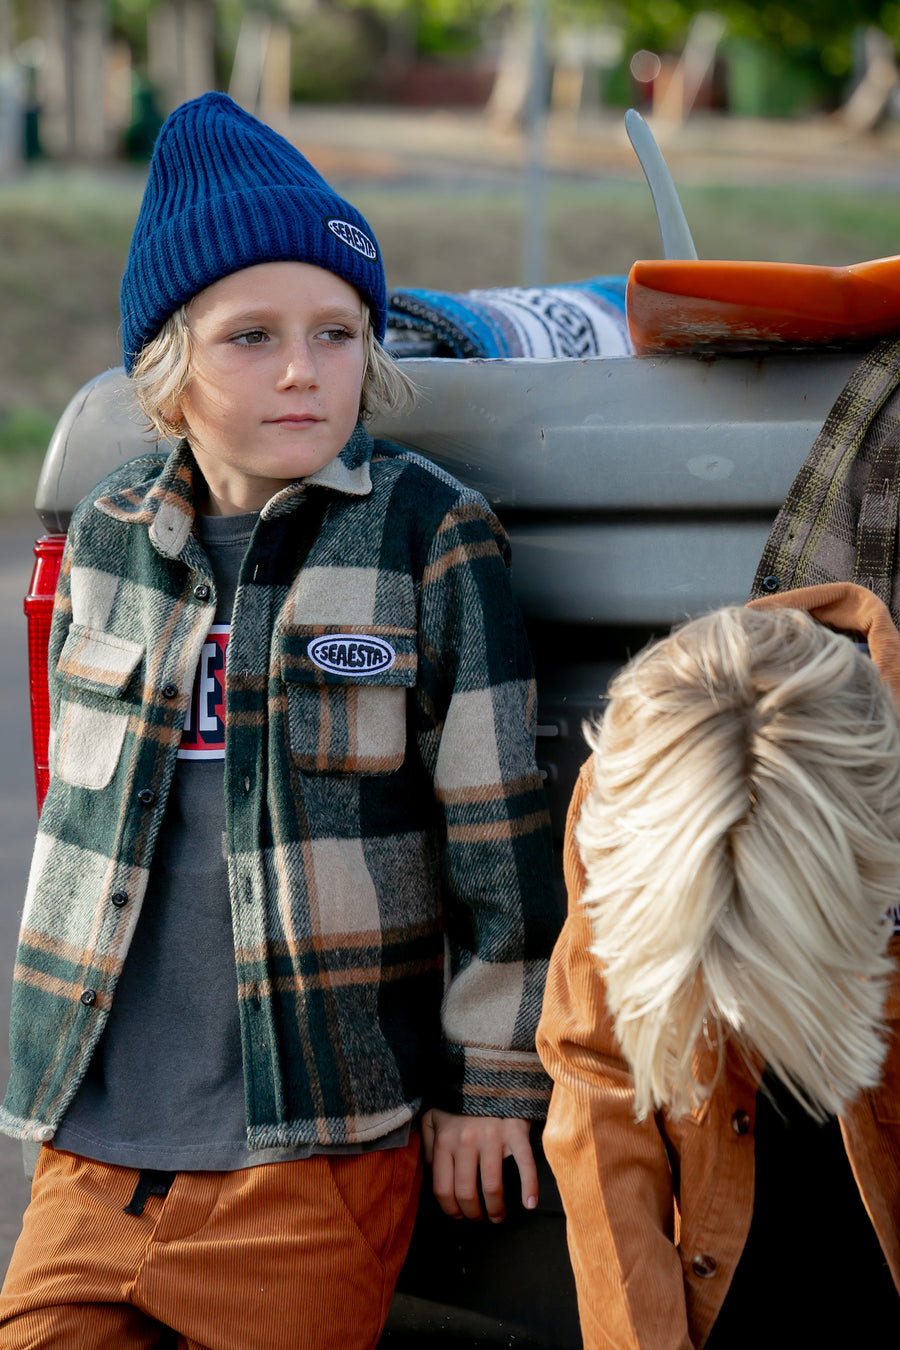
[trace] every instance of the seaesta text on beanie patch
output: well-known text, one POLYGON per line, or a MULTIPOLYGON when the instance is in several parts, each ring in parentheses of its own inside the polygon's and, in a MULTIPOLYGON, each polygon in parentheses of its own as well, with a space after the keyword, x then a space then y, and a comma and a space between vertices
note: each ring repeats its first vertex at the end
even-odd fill
POLYGON ((396 653, 389 643, 379 638, 368 635, 349 633, 338 633, 315 638, 307 645, 307 654, 314 665, 327 672, 344 675, 356 675, 371 674, 388 669, 394 664, 396 653))
POLYGON ((326 227, 343 242, 363 256, 371 260, 377 259, 377 250, 371 239, 357 227, 345 220, 332 218, 325 221, 326 227))

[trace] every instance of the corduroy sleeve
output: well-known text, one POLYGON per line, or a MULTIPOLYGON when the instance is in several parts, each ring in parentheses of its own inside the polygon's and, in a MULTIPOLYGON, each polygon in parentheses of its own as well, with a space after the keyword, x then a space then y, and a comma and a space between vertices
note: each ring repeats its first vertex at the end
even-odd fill
POLYGON ((444 517, 431 542, 422 583, 420 614, 419 752, 432 780, 444 824, 441 895, 447 961, 443 1006, 441 1062, 430 1104, 461 1114, 543 1118, 549 1098, 549 1082, 533 1048, 548 959, 560 922, 553 890, 549 824, 543 788, 534 758, 535 692, 523 623, 510 585, 505 534, 480 499, 467 494, 444 517))
POLYGON ((634 1120, 632 1079, 615 1040, 598 963, 589 951, 590 927, 581 903, 585 875, 573 833, 591 782, 590 763, 583 768, 569 810, 565 846, 565 868, 570 901, 569 916, 552 957, 538 1039, 539 1053, 555 1084, 543 1143, 563 1198, 585 1350, 687 1350, 690 1344, 681 1260, 674 1244, 675 1207, 671 1171, 662 1137, 652 1116, 640 1123, 634 1120))

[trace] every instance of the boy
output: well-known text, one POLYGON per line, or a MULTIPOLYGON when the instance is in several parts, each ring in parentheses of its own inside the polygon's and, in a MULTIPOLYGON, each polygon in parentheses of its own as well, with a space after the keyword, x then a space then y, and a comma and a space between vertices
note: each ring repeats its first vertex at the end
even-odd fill
POLYGON ((51 636, 53 777, 41 820, 20 941, 11 1025, 13 1071, 0 1123, 18 1137, 43 1141, 32 1198, 0 1302, 3 1347, 153 1345, 173 1332, 186 1347, 373 1346, 409 1241, 418 1190, 420 1133, 444 1210, 479 1218, 503 1218, 502 1158, 516 1157, 526 1208, 537 1202, 528 1126, 549 1095, 532 1043, 554 923, 545 809, 532 751, 533 690, 523 629, 509 588, 505 536, 482 499, 424 460, 368 437, 362 418, 408 399, 409 385, 381 350, 386 305, 383 269, 371 229, 292 146, 220 94, 207 94, 172 113, 156 147, 122 285, 123 350, 139 401, 158 430, 179 438, 175 451, 126 463, 76 509, 69 534, 51 636))
POLYGON ((693 621, 636 657, 618 676, 570 809, 566 856, 571 911, 551 964, 538 1047, 555 1083, 544 1143, 564 1199, 585 1345, 645 1350, 893 1343, 900 1323, 900 1075, 898 937, 892 935, 900 878, 900 722, 878 668, 896 691, 900 677, 900 638, 876 596, 848 583, 779 595, 779 610, 727 609, 693 621), (872 661, 842 633, 867 637, 872 661))

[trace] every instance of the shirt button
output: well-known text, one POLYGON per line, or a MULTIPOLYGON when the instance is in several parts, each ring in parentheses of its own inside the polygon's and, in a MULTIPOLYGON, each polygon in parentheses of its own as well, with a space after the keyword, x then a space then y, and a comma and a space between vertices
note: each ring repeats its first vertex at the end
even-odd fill
POLYGON ((97 997, 96 991, 92 989, 85 989, 81 994, 80 999, 81 1003, 86 1006, 91 1006, 96 1003, 97 997))
POLYGON ((198 600, 205 601, 210 598, 211 591, 209 585, 200 582, 194 589, 194 595, 198 600))
POLYGON ((716 1260, 711 1256, 707 1254, 693 1256, 692 1262, 692 1269, 694 1274, 702 1279, 710 1278, 715 1274, 717 1266, 716 1260))
POLYGON ((37 1139, 43 1142, 49 1142, 54 1136, 54 1131, 52 1127, 44 1126, 39 1128, 36 1132, 37 1139))
POLYGON ((167 699, 172 699, 176 697, 178 693, 178 686, 170 681, 162 686, 162 690, 163 696, 167 699))
POLYGON ((731 1123, 733 1131, 739 1136, 744 1136, 750 1131, 751 1125, 749 1114, 743 1110, 738 1110, 732 1116, 731 1123))
POLYGON ((124 906, 128 903, 128 895, 123 891, 114 891, 110 898, 111 902, 115 907, 120 908, 124 906))
POLYGON ((140 803, 145 806, 151 806, 157 801, 157 794, 152 788, 144 788, 139 791, 137 795, 140 803))
POLYGON ((762 579, 761 585, 764 592, 771 594, 778 591, 780 587, 780 579, 774 575, 768 575, 762 579))

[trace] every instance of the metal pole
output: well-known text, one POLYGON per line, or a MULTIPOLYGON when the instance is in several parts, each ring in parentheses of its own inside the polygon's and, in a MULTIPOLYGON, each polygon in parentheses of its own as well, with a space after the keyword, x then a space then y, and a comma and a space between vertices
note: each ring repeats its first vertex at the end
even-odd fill
POLYGON ((522 277, 524 286, 540 286, 544 279, 546 240, 544 165, 543 159, 544 145, 546 71, 545 42, 545 0, 531 0, 531 23, 532 35, 528 95, 526 103, 526 142, 527 148, 523 187, 524 226, 523 237, 522 277))

